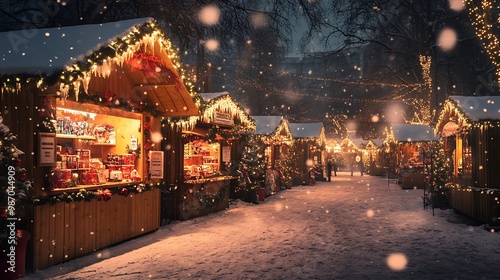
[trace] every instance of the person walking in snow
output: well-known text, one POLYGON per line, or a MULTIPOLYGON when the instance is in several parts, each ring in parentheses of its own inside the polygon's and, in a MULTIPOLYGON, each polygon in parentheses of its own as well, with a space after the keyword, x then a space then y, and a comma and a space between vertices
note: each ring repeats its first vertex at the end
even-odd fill
POLYGON ((329 182, 331 181, 332 165, 332 164, 331 160, 328 160, 327 167, 327 178, 329 182))

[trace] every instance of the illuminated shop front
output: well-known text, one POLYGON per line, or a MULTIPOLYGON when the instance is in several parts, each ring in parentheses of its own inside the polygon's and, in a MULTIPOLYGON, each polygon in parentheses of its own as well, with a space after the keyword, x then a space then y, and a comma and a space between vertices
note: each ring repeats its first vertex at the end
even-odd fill
MULTIPOLYGON (((42 269, 158 229, 160 225, 160 195, 165 175, 163 152, 160 148, 162 119, 198 115, 198 107, 193 98, 192 85, 186 80, 173 47, 152 19, 144 18, 111 23, 43 29, 38 29, 28 41, 25 55, 14 53, 6 56, 0 67, 2 90, 1 107, 10 109, 3 119, 18 136, 20 149, 26 152, 22 163, 26 169, 27 177, 32 183, 32 189, 19 207, 26 211, 19 213, 18 226, 30 232, 31 238, 28 244, 26 266, 28 270, 42 269), (76 44, 81 38, 85 38, 85 44, 76 44)), ((9 35, 16 35, 14 30, 9 35)))
POLYGON ((290 130, 294 138, 294 151, 295 151, 298 164, 298 173, 296 181, 301 184, 310 184, 311 176, 315 176, 315 180, 325 181, 325 168, 327 164, 325 144, 326 140, 325 135, 325 130, 323 124, 318 122, 314 123, 289 123, 290 130), (314 169, 314 173, 310 172, 314 169))
POLYGON ((217 92, 213 93, 201 93, 203 113, 199 116, 194 116, 178 122, 178 126, 182 128, 182 173, 175 194, 175 202, 174 211, 175 219, 186 220, 205 215, 225 209, 229 206, 230 188, 233 181, 237 183, 238 177, 235 171, 238 165, 240 140, 243 134, 253 133, 255 129, 254 121, 245 113, 243 108, 232 99, 228 92, 217 92))
POLYGON ((386 130, 386 137, 383 144, 388 154, 388 160, 389 172, 393 172, 398 178, 398 181, 401 187, 407 189, 420 188, 424 188, 426 178, 424 162, 425 151, 428 150, 428 146, 432 142, 438 141, 440 139, 434 134, 434 130, 429 125, 408 123, 403 124, 393 123, 386 130))
POLYGON ((266 161, 265 180, 265 196, 274 195, 282 189, 291 187, 293 184, 293 175, 291 170, 285 170, 290 168, 294 169, 295 158, 292 150, 294 141, 293 137, 291 133, 288 120, 282 116, 250 116, 255 120, 256 128, 256 135, 264 152, 264 160, 266 161))
POLYGON ((500 197, 500 165, 498 159, 500 155, 499 143, 500 127, 500 96, 449 96, 444 105, 437 122, 436 133, 443 138, 445 152, 451 160, 450 166, 453 177, 451 181, 447 186, 449 195, 448 200, 452 208, 488 225, 498 226, 500 214, 498 210, 498 201, 500 197))

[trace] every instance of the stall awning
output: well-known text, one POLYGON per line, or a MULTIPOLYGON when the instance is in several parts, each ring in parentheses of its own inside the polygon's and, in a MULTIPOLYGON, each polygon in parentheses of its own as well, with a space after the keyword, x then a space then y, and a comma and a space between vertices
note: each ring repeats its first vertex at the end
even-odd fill
POLYGON ((419 124, 392 124, 392 128, 396 142, 427 142, 434 141, 438 140, 438 137, 434 135, 434 131, 429 125, 419 124))
MULTIPOLYGON (((199 114, 196 96, 192 89, 193 87, 182 70, 174 49, 151 17, 109 23, 16 31, 0 33, 0 39, 6 42, 16 39, 15 44, 1 44, 0 51, 3 60, 0 64, 0 82, 10 81, 18 77, 25 77, 20 83, 36 80, 37 85, 44 84, 57 87, 64 100, 74 89, 76 101, 81 90, 91 98, 98 96, 108 99, 104 92, 110 92, 114 99, 126 102, 134 109, 139 109, 143 106, 152 107, 162 116, 191 116, 199 114), (25 38, 26 34, 30 34, 30 38, 25 38)), ((11 86, 11 90, 18 86, 11 86)))

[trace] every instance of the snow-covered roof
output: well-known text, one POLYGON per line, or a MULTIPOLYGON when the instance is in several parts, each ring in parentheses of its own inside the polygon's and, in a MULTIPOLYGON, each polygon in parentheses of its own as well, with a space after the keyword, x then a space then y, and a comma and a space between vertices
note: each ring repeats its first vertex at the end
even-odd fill
POLYGON ((434 141, 438 140, 438 137, 434 135, 434 131, 429 125, 419 124, 397 124, 392 124, 392 128, 395 138, 396 142, 419 142, 434 141))
POLYGON ((321 132, 323 128, 323 123, 319 122, 314 122, 316 123, 289 123, 290 129, 291 132, 294 138, 319 138, 321 134, 321 132))
POLYGON ((369 141, 369 140, 364 139, 360 138, 349 138, 350 141, 356 145, 356 147, 363 149, 365 148, 369 141))
POLYGON ((371 139, 371 140, 375 146, 380 147, 382 147, 383 143, 383 140, 381 139, 371 139))
POLYGON ((283 116, 251 116, 251 118, 255 120, 256 128, 256 129, 255 133, 259 135, 267 135, 271 134, 276 131, 280 124, 283 119, 283 116))
POLYGON ((153 20, 152 18, 141 18, 100 24, 81 25, 53 28, 46 28, 27 30, 12 31, 0 33, 0 41, 3 42, 0 46, 0 76, 5 75, 10 75, 22 73, 31 74, 45 74, 50 75, 60 70, 64 70, 66 66, 70 66, 83 59, 100 48, 107 45, 111 42, 128 34, 135 28, 153 20))
POLYGON ((206 102, 208 102, 213 99, 221 96, 228 95, 229 95, 229 92, 225 91, 224 92, 220 92, 206 93, 199 93, 199 96, 206 102))
POLYGON ((500 96, 449 96, 449 99, 455 102, 455 103, 460 109, 470 120, 475 122, 483 120, 500 120, 500 96))

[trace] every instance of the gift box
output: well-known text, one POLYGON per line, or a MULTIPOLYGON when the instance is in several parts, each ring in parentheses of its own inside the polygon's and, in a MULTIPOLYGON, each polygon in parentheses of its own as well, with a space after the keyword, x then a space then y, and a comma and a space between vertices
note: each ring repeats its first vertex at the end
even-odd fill
POLYGON ((135 157, 137 157, 133 154, 126 154, 124 155, 123 156, 123 164, 126 165, 134 165, 135 161, 135 157))
POLYGON ((135 166, 133 165, 122 165, 121 170, 123 174, 123 179, 132 179, 131 174, 134 169, 135 166))
POLYGON ((82 183, 85 185, 94 185, 99 183, 98 173, 95 171, 91 171, 83 173, 81 177, 83 177, 82 179, 82 183))
POLYGON ((109 172, 116 171, 121 171, 121 165, 108 165, 109 172))

